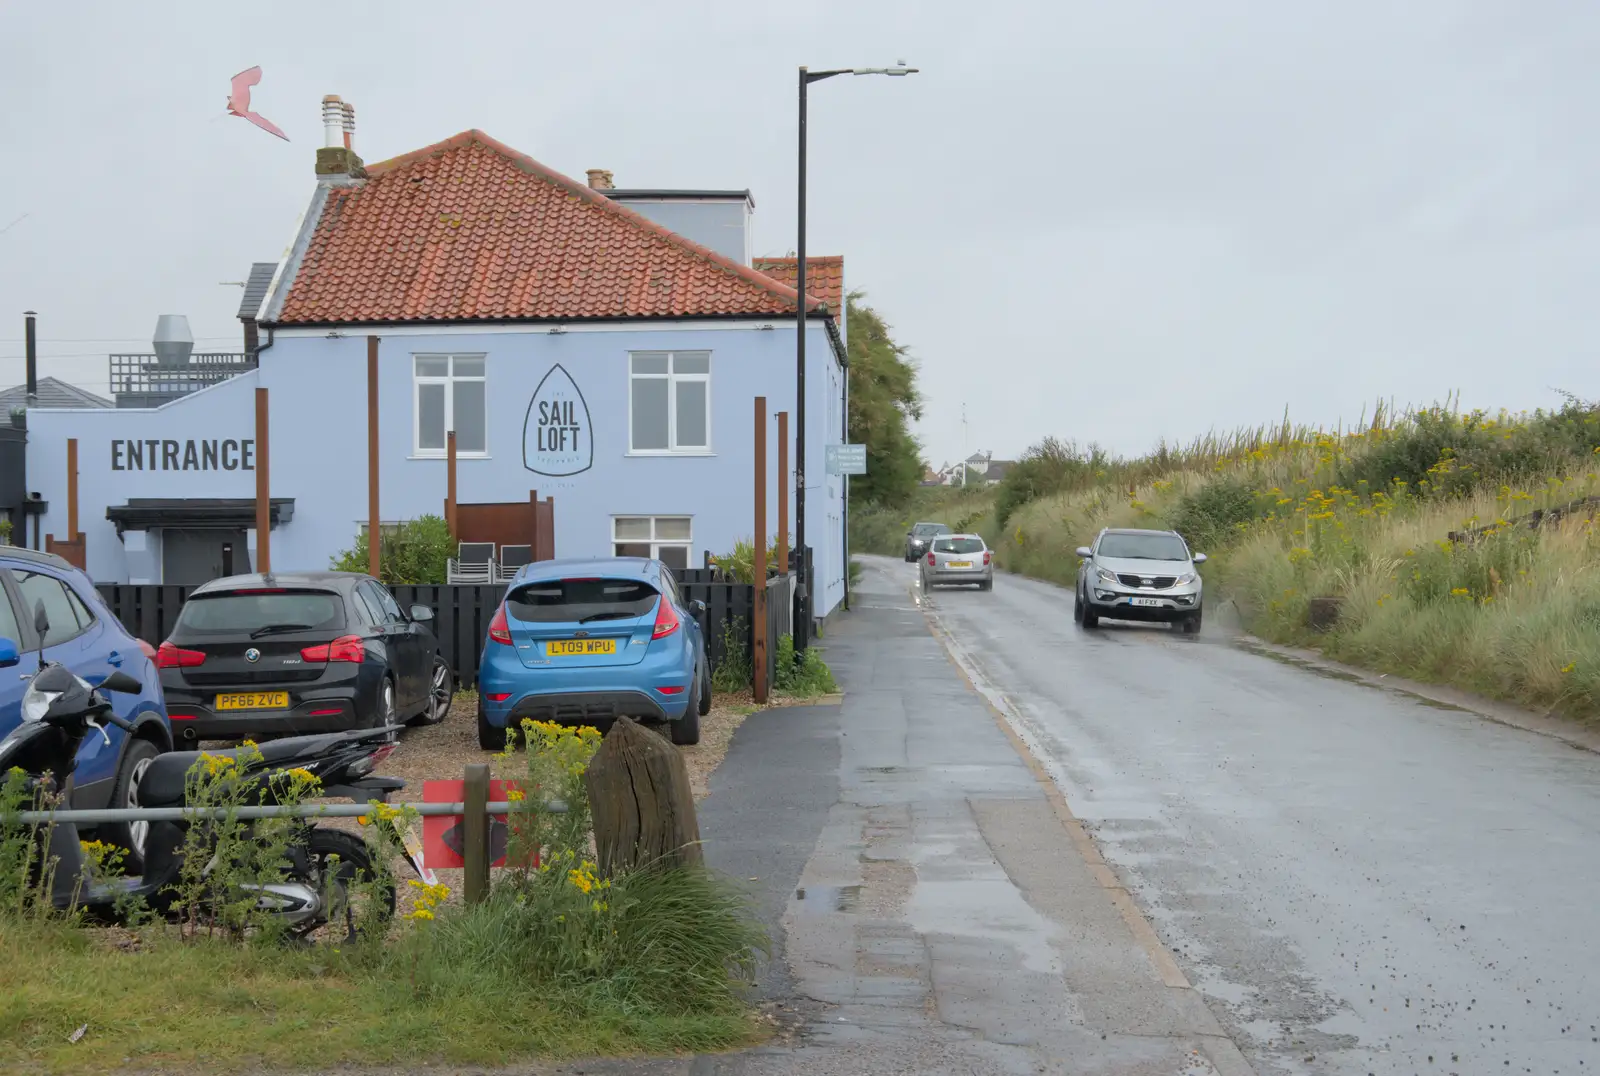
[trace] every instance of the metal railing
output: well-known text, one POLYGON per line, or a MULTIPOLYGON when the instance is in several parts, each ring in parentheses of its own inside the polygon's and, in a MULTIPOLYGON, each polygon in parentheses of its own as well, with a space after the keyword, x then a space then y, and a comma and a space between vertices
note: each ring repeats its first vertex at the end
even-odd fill
MULTIPOLYGON (((279 818, 349 818, 370 815, 374 810, 370 804, 298 804, 208 808, 192 807, 77 809, 65 809, 54 811, 24 811, 0 817, 0 823, 13 820, 23 825, 39 825, 54 822, 95 825, 140 821, 211 821, 231 819, 248 820, 279 818)), ((505 815, 516 812, 566 813, 567 806, 556 800, 541 807, 506 801, 492 801, 485 804, 484 813, 488 815, 505 815)), ((399 803, 421 817, 465 815, 467 808, 464 802, 444 803, 399 803)))
POLYGON ((156 354, 112 354, 108 356, 110 388, 113 395, 184 395, 226 380, 257 368, 249 353, 193 353, 183 365, 165 365, 156 354))

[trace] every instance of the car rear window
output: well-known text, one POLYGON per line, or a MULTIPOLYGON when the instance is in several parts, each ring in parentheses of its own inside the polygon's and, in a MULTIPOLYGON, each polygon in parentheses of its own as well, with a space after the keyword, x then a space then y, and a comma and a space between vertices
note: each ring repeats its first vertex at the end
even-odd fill
POLYGON ((1187 561, 1189 557, 1188 551, 1181 538, 1173 534, 1125 534, 1109 533, 1102 537, 1097 552, 1099 556, 1113 558, 1160 560, 1169 561, 1187 561))
POLYGON ((913 532, 916 536, 922 537, 949 532, 949 526, 942 524, 929 524, 925 523, 916 525, 913 532))
POLYGON ((613 579, 569 579, 532 582, 519 587, 508 595, 506 601, 509 614, 516 620, 531 623, 565 623, 589 620, 612 620, 636 618, 647 614, 653 609, 660 594, 651 586, 639 580, 613 579))
POLYGON ((330 591, 305 591, 239 592, 194 596, 182 607, 174 631, 198 634, 245 634, 269 625, 303 625, 308 630, 336 630, 344 626, 344 610, 341 598, 330 591))
POLYGON ((973 554, 983 552, 985 547, 981 539, 975 538, 936 539, 933 548, 936 553, 973 554))

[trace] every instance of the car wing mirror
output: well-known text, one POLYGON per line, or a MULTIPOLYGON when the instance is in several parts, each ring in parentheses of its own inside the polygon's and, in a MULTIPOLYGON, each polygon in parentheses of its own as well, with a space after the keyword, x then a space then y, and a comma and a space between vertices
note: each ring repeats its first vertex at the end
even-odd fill
POLYGON ((706 614, 707 606, 705 602, 699 599, 693 599, 688 603, 688 607, 691 613, 697 617, 702 617, 706 614))
POLYGON ((8 638, 0 638, 0 667, 11 667, 17 665, 20 660, 20 648, 17 642, 8 638))
POLYGON ((420 604, 413 604, 410 609, 410 616, 413 621, 419 623, 426 623, 431 622, 434 618, 434 612, 432 608, 426 605, 420 604))
POLYGON ((1207 560, 1207 556, 1203 553, 1195 553, 1192 558, 1193 563, 1197 565, 1204 564, 1207 560))
POLYGON ((1088 559, 1092 554, 1090 547, 1081 547, 1081 546, 1076 549, 1076 555, 1084 559, 1088 559))

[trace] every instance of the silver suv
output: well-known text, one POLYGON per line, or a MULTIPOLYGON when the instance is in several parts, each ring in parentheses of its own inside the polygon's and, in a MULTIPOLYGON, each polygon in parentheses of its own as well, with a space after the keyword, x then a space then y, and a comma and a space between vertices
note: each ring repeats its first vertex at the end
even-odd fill
POLYGON ((980 590, 991 590, 993 583, 992 555, 981 536, 974 534, 942 534, 933 537, 931 546, 920 568, 922 587, 926 591, 937 585, 956 584, 977 584, 980 590))
POLYGON ((1095 628, 1102 617, 1118 620, 1150 621, 1178 624, 1186 634, 1199 633, 1202 621, 1202 581, 1196 569, 1207 559, 1204 554, 1192 553, 1183 538, 1173 531, 1107 529, 1100 532, 1093 547, 1080 547, 1075 551, 1080 558, 1073 618, 1085 628, 1095 628))

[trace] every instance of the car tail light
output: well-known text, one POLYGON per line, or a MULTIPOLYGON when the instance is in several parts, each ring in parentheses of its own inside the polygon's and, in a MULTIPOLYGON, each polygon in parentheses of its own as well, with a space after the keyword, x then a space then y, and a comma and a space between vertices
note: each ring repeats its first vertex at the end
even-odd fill
POLYGON ((342 708, 334 707, 336 708, 321 709, 313 710, 309 712, 308 716, 312 717, 337 715, 343 713, 342 708))
POLYGON ((991 562, 992 552, 987 550, 983 553, 983 563, 985 566, 990 565, 991 562))
POLYGON ((935 554, 930 551, 927 557, 927 562, 929 566, 935 566, 936 562, 935 554))
POLYGON ((680 618, 666 596, 661 597, 658 607, 658 611, 652 634, 652 639, 658 639, 670 635, 680 627, 680 618))
POLYGON ((657 688, 657 692, 667 695, 674 695, 682 693, 686 690, 684 686, 662 686, 657 688))
POLYGON ((510 696, 510 692, 504 693, 495 693, 486 695, 487 700, 498 703, 506 701, 510 696))
POLYGON ((203 652, 181 648, 169 641, 162 643, 156 652, 158 668, 187 668, 199 666, 206 660, 207 655, 203 652))
POLYGON ((304 648, 300 651, 302 659, 307 662, 343 662, 360 663, 364 660, 365 652, 362 637, 354 635, 348 635, 339 638, 328 644, 321 644, 304 648))
POLYGON ((488 633, 490 641, 505 645, 510 645, 512 641, 509 631, 507 617, 504 604, 497 608, 491 620, 488 633))

